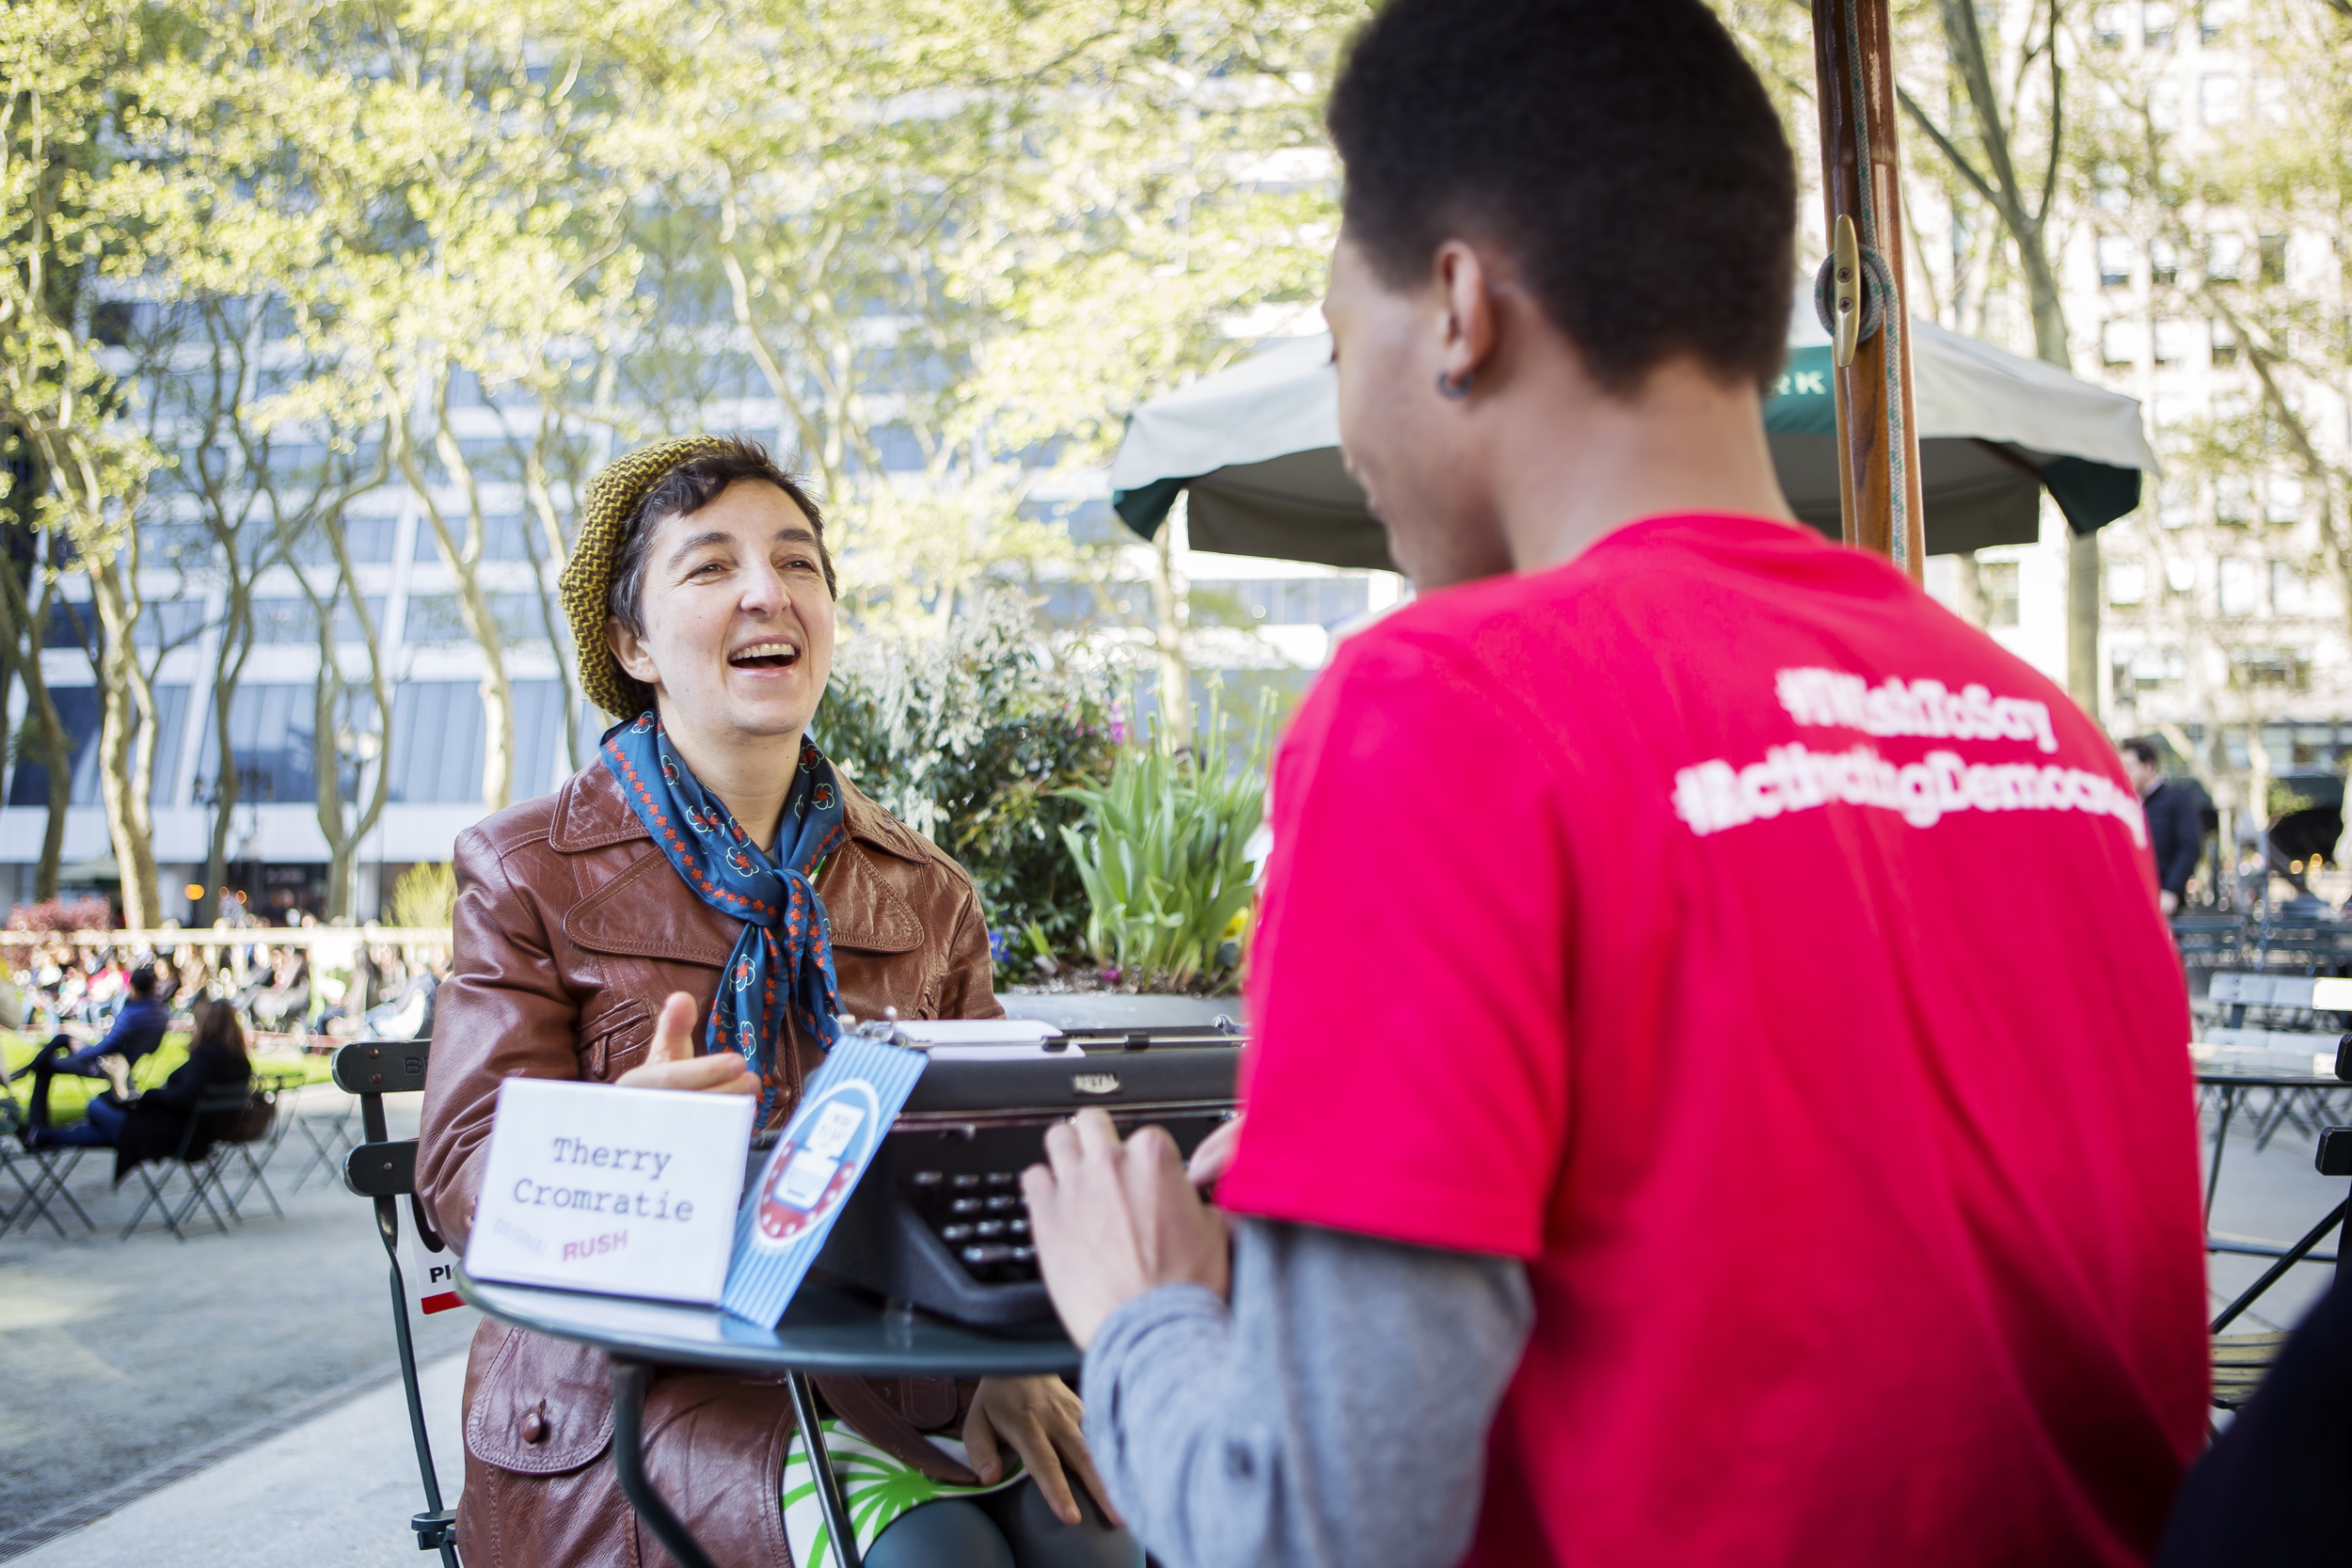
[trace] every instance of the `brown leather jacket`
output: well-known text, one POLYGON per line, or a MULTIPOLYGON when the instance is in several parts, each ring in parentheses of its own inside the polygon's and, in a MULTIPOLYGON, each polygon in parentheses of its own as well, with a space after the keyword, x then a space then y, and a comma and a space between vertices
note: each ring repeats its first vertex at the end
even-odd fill
MULTIPOLYGON (((438 992, 418 1164, 418 1190, 444 1238, 462 1249, 482 1178, 497 1085, 511 1075, 611 1082, 643 1060, 661 1001, 682 989, 708 1008, 740 925, 710 909, 675 875, 600 762, 574 776, 556 794, 500 812, 457 839, 453 974, 438 992)), ((458 1512, 459 1550, 469 1568, 668 1564, 671 1560, 620 1496, 610 1453, 613 1418, 609 1369, 600 1352, 484 1322, 474 1339, 466 1381, 466 1482, 458 1512)), ((999 1017, 979 899, 961 867, 842 780, 850 841, 826 861, 817 884, 830 915, 843 1009, 861 1018, 999 1017)), ((647 1465, 656 1485, 719 1563, 788 1564, 777 1494, 792 1418, 782 1383, 681 1370, 656 1381, 645 1410, 647 1465)), ((926 1431, 953 1425, 963 1403, 954 1385, 826 1380, 830 1401, 868 1436, 884 1441, 859 1415, 880 1402, 926 1431)), ((801 1065, 813 1068, 817 1049, 798 1041, 801 1065)))

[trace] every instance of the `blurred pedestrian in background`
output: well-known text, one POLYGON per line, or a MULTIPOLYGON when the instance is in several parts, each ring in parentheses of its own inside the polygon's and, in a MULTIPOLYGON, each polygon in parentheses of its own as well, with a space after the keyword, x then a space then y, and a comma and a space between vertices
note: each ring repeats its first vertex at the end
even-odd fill
POLYGON ((143 966, 132 972, 128 979, 129 999, 116 1015, 111 1030, 95 1044, 82 1045, 65 1032, 56 1035, 10 1081, 31 1074, 34 1083, 28 1113, 27 1137, 49 1125, 49 1100, 52 1079, 58 1074, 109 1079, 119 1096, 126 1096, 129 1073, 137 1061, 160 1048, 168 1022, 168 1007, 156 997, 157 976, 153 968, 143 966))
POLYGON ((2140 796, 2147 823, 2150 848, 2155 863, 2160 908, 2168 919, 2177 912, 2185 896, 2186 884, 2195 870, 2201 852, 2203 834, 2201 807, 2193 792, 2164 775, 2159 749, 2149 739, 2137 738, 2126 741, 2122 748, 2124 771, 2140 796))

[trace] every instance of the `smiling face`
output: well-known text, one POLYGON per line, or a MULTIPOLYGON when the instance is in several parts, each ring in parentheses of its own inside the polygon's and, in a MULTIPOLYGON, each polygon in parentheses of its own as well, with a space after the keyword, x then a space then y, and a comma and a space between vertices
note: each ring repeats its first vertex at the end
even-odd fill
POLYGON ((697 511, 660 518, 646 554, 639 600, 642 632, 614 618, 607 620, 608 643, 624 672, 656 692, 663 723, 673 732, 716 743, 796 737, 807 727, 824 692, 835 644, 836 609, 827 584, 815 529, 794 501, 770 483, 739 480, 697 511))

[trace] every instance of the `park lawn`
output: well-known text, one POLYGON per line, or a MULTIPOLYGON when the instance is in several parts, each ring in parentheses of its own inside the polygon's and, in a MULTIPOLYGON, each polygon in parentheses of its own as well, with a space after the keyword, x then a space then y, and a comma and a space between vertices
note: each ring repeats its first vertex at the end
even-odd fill
MULTIPOLYGON (((257 1079, 281 1078, 305 1084, 328 1081, 331 1062, 324 1055, 255 1053, 250 1057, 257 1079)), ((52 1125, 63 1126, 82 1120, 87 1101, 108 1088, 105 1080, 59 1075, 53 1078, 50 1104, 52 1125)), ((177 1030, 167 1033, 161 1048, 134 1066, 133 1087, 141 1090, 160 1085, 187 1057, 188 1034, 177 1030)), ((0 1061, 10 1073, 30 1061, 43 1041, 19 1033, 0 1031, 0 1061)), ((29 1104, 31 1078, 8 1085, 22 1106, 29 1104)))

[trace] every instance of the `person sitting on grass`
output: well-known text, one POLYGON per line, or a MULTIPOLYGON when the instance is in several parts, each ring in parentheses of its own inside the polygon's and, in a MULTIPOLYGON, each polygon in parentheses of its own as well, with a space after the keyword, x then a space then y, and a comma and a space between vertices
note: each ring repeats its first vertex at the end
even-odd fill
POLYGON ((59 1073, 111 1081, 118 1096, 127 1098, 129 1074, 137 1062, 160 1048, 168 1022, 168 1007, 156 996, 157 977, 152 967, 141 966, 129 975, 130 997, 117 1013, 108 1033, 94 1044, 81 1045, 68 1034, 56 1034, 25 1066, 10 1075, 11 1082, 30 1074, 34 1081, 28 1116, 29 1127, 40 1128, 49 1124, 49 1101, 52 1079, 59 1073))
MULTIPOLYGON (((170 1157, 180 1151, 181 1139, 198 1100, 208 1089, 248 1084, 251 1070, 244 1035, 230 1004, 201 998, 190 1008, 194 1028, 187 1059, 157 1088, 131 1097, 124 1079, 87 1102, 85 1121, 63 1127, 48 1126, 44 1080, 24 1136, 28 1147, 87 1147, 119 1148, 117 1181, 142 1160, 170 1157)), ((191 1156, 201 1155, 217 1131, 199 1129, 199 1141, 185 1151, 191 1156)))

